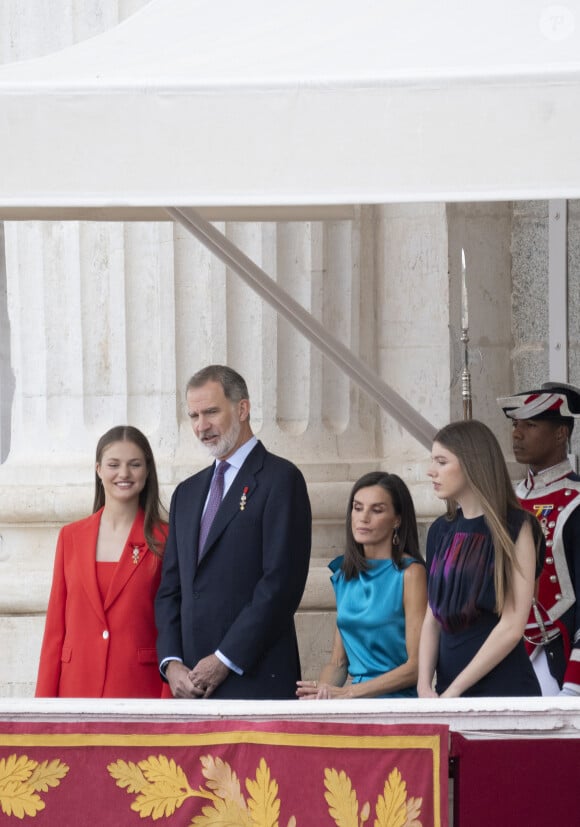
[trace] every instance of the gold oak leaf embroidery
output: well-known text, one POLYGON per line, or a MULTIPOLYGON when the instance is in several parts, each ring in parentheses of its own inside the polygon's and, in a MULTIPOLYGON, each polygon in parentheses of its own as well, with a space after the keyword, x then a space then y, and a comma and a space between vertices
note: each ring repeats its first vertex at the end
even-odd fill
POLYGON ((421 827, 421 822, 418 820, 421 812, 422 801, 422 797, 409 797, 407 804, 407 820, 405 823, 405 827, 421 827))
POLYGON ((18 757, 14 754, 5 759, 0 759, 0 806, 4 814, 22 819, 26 816, 35 817, 37 813, 45 808, 45 803, 37 792, 47 792, 50 787, 56 787, 60 784, 60 780, 68 773, 69 767, 58 759, 49 762, 45 761, 40 764, 24 755, 18 757))
MULTIPOLYGON (((364 821, 362 817, 359 822, 359 807, 356 793, 352 786, 350 779, 344 771, 338 772, 334 769, 325 769, 325 784, 326 790, 325 799, 329 807, 329 812, 338 827, 359 827, 364 821)), ((368 819, 368 804, 363 809, 366 813, 368 819)))
POLYGON ((417 820, 420 813, 421 799, 411 799, 407 802, 406 782, 404 781, 398 768, 394 768, 389 775, 384 788, 383 795, 379 795, 376 806, 376 817, 375 827, 421 827, 421 823, 417 820), (412 801, 412 821, 409 820, 409 806, 412 801))
POLYGON ((217 796, 223 799, 229 799, 237 803, 242 809, 246 809, 246 803, 242 794, 240 782, 236 774, 227 763, 220 758, 207 755, 201 757, 200 761, 202 765, 202 772, 207 781, 207 787, 213 791, 217 796))
POLYGON ((110 775, 115 779, 118 786, 125 789, 129 793, 137 793, 146 788, 148 784, 147 780, 138 766, 132 762, 126 762, 121 759, 107 766, 110 775))
POLYGON ((202 813, 195 816, 191 822, 191 827, 208 827, 212 825, 216 827, 252 827, 254 823, 246 809, 242 809, 235 803, 227 799, 216 798, 212 806, 207 806, 202 808, 202 813))
MULTIPOLYGON (((191 788, 183 771, 173 760, 161 755, 157 757, 152 756, 136 764, 119 760, 106 767, 120 788, 124 788, 127 793, 138 794, 130 807, 144 818, 149 816, 154 820, 172 815, 187 798, 203 798, 211 802, 190 822, 192 827, 279 827, 280 802, 278 798, 278 784, 271 777, 269 768, 264 759, 260 760, 255 779, 245 779, 249 797, 247 803, 243 796, 239 779, 228 763, 209 755, 201 756, 202 773, 208 785, 195 790, 191 788)), ((296 827, 296 818, 291 816, 286 827, 296 827)))
MULTIPOLYGON (((213 805, 202 808, 202 813, 194 817, 191 823, 192 827, 203 827, 207 825, 238 825, 242 827, 252 827, 252 821, 243 796, 239 779, 228 763, 217 757, 208 755, 200 757, 202 772, 207 781, 207 788, 212 791, 211 798, 213 805)), ((200 788, 200 794, 204 791, 200 788)))
POLYGON ((271 779, 269 768, 262 757, 257 770, 255 780, 246 779, 246 787, 250 795, 248 802, 249 810, 252 816, 252 823, 260 827, 278 827, 278 821, 280 813, 280 802, 278 798, 278 785, 276 781, 271 779))
POLYGON ((131 805, 131 809, 139 813, 142 818, 149 816, 154 820, 172 815, 186 799, 194 794, 182 769, 176 765, 173 759, 169 760, 164 756, 149 756, 147 760, 140 761, 137 766, 132 762, 118 761, 108 765, 107 769, 119 787, 126 788, 128 793, 138 793, 135 800, 131 805))
MULTIPOLYGON (((378 795, 374 827, 422 827, 419 818, 423 798, 407 798, 406 784, 396 767, 390 774, 385 784, 383 795, 378 795)), ((370 814, 370 804, 366 802, 359 814, 357 796, 350 779, 344 771, 338 772, 334 769, 325 769, 326 802, 329 806, 329 812, 338 827, 361 827, 368 821, 370 814)))

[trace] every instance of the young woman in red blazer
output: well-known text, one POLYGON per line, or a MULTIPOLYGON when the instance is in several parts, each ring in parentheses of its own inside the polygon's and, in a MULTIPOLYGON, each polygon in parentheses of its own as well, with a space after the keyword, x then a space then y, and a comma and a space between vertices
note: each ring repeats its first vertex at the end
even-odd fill
POLYGON ((157 666, 154 598, 159 584, 166 533, 154 459, 148 440, 139 430, 130 426, 116 426, 102 436, 97 446, 94 507, 92 516, 62 527, 58 540, 36 690, 37 697, 170 697, 157 666))

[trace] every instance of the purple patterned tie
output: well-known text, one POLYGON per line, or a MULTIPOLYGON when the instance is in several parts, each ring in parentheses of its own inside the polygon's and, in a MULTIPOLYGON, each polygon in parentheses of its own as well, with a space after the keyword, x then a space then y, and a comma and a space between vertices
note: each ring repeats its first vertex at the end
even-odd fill
POLYGON ((218 465, 211 484, 208 502, 200 524, 198 552, 198 562, 203 556, 203 549, 212 524, 217 512, 223 496, 224 486, 224 474, 231 465, 226 461, 222 461, 218 465))

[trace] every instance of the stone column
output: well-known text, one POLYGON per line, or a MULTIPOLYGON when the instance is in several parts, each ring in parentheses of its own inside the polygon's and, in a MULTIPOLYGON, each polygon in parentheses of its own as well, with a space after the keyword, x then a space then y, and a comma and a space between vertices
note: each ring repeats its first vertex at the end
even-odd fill
MULTIPOLYGON (((226 362, 241 372, 247 380, 251 396, 253 429, 269 448, 298 462, 311 480, 343 479, 346 461, 374 456, 376 450, 374 426, 367 402, 337 368, 325 361, 310 343, 251 290, 180 227, 174 227, 175 248, 176 370, 179 408, 183 406, 182 391, 190 374, 209 362, 226 362)), ((229 223, 219 228, 311 313, 323 321, 328 330, 360 352, 359 335, 369 305, 361 306, 359 238, 362 222, 359 214, 355 220, 324 223, 229 223)), ((208 462, 202 448, 193 444, 188 421, 181 422, 176 464, 191 467, 192 456, 202 463, 208 462)), ((365 274, 371 291, 373 272, 365 274)))
MULTIPOLYGON (((437 428, 449 421, 450 391, 448 232, 445 204, 400 204, 377 207, 377 268, 381 276, 377 281, 378 341, 379 368, 384 379, 437 428)), ((381 414, 381 454, 384 469, 399 474, 407 483, 412 493, 418 513, 430 517, 438 511, 426 473, 430 450, 419 443, 390 416, 381 414)))
MULTIPOLYGON (((513 385, 509 388, 515 392, 537 387, 549 379, 549 319, 548 296, 549 261, 548 247, 549 237, 548 201, 523 201, 514 206, 511 242, 513 287, 512 304, 512 318, 513 350, 511 355, 513 372, 513 385)), ((580 201, 572 200, 568 202, 568 288, 567 292, 568 312, 568 383, 580 387, 580 201)), ((578 458, 580 454, 580 429, 576 425, 572 440, 572 452, 578 458)))

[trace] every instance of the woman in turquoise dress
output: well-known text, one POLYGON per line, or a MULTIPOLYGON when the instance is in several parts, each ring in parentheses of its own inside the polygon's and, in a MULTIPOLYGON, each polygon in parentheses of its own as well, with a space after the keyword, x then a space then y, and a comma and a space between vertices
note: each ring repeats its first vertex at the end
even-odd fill
POLYGON ((523 636, 533 597, 535 580, 541 572, 545 550, 541 529, 537 520, 520 506, 516 498, 499 444, 490 429, 482 423, 474 420, 451 423, 435 436, 429 473, 437 497, 447 502, 447 514, 437 519, 430 528, 427 541, 428 594, 429 602, 421 634, 418 689, 420 697, 496 696, 530 696, 542 694, 524 645, 523 636))
POLYGON ((323 667, 318 681, 298 681, 297 696, 302 699, 320 698, 416 697, 419 637, 426 606, 426 571, 419 549, 417 525, 413 503, 408 488, 397 475, 373 471, 360 478, 351 491, 347 512, 345 554, 332 561, 330 565, 337 606, 337 623, 330 661, 323 667))

